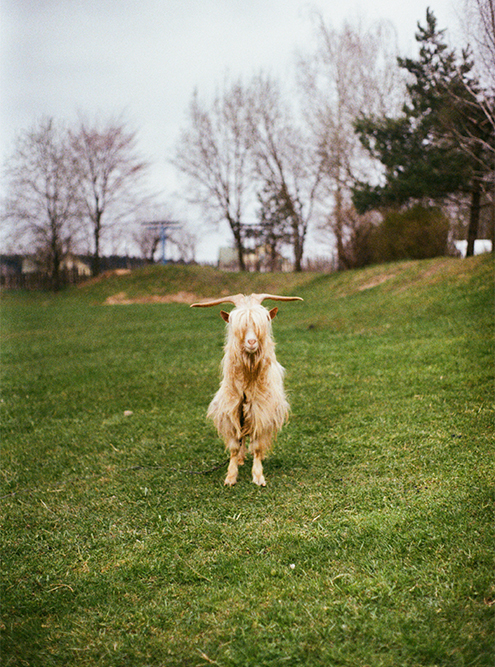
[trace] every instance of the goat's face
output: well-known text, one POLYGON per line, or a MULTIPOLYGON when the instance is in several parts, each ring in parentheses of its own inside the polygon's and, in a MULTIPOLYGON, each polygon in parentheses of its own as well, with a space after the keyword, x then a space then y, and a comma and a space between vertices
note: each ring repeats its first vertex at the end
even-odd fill
POLYGON ((279 309, 275 308, 269 311, 261 305, 242 306, 234 309, 231 313, 221 312, 222 317, 229 325, 228 334, 229 340, 233 341, 237 348, 241 351, 250 356, 262 351, 268 338, 271 338, 271 321, 277 313, 279 309))

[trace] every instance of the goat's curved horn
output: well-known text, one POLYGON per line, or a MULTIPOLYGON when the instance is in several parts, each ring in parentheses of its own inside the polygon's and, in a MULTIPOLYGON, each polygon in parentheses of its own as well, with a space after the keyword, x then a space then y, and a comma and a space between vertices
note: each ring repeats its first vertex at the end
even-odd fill
POLYGON ((209 301, 198 303, 194 303, 189 307, 208 307, 218 305, 224 303, 231 303, 238 306, 245 297, 243 294, 238 294, 236 295, 232 295, 209 301))
POLYGON ((278 301, 296 301, 298 300, 303 301, 302 297, 292 296, 283 296, 267 294, 252 294, 253 298, 261 304, 264 300, 268 299, 278 301))

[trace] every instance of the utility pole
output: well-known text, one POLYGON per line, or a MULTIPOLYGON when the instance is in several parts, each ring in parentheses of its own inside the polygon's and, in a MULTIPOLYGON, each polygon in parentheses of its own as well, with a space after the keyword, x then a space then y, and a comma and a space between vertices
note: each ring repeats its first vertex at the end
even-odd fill
POLYGON ((167 231, 178 227, 180 223, 176 221, 164 220, 144 222, 140 223, 147 228, 151 229, 155 229, 160 231, 161 253, 161 264, 167 264, 166 253, 165 254, 166 249, 167 231))

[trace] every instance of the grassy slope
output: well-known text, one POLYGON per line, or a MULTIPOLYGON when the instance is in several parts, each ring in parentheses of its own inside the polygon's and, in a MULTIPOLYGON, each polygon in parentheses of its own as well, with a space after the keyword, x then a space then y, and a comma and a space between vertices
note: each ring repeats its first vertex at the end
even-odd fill
POLYGON ((336 665, 361 666, 492 665, 493 589, 493 268, 490 256, 472 259, 413 262, 330 276, 249 276, 167 267, 107 280, 61 295, 7 295, 3 298, 2 507, 2 658, 5 665, 336 665), (122 292, 133 298, 184 290, 205 298, 226 291, 281 291, 304 296, 304 304, 282 304, 275 326, 279 358, 286 367, 293 414, 265 467, 268 488, 257 488, 249 482, 249 461, 234 489, 223 488, 223 449, 203 415, 217 385, 223 328, 216 309, 197 311, 182 305, 100 306, 109 295, 122 292))
POLYGON ((196 298, 201 298, 214 295, 219 296, 241 292, 259 292, 274 293, 279 289, 290 290, 311 282, 313 278, 313 274, 243 274, 220 271, 211 267, 191 266, 167 266, 153 265, 125 275, 119 275, 114 273, 104 274, 98 278, 82 284, 78 289, 79 293, 99 302, 103 302, 106 298, 118 295, 132 299, 145 298, 151 296, 165 296, 185 292, 196 298))

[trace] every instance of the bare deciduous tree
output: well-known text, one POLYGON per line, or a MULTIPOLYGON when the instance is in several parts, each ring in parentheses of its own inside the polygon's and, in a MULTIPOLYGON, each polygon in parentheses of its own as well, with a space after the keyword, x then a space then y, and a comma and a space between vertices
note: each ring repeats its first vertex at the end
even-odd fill
MULTIPOLYGON (((364 153, 354 130, 354 122, 362 115, 386 115, 396 112, 404 102, 404 83, 400 77, 396 59, 395 35, 390 25, 382 23, 367 31, 344 24, 339 31, 324 23, 322 16, 318 14, 315 21, 316 48, 314 53, 300 59, 299 70, 301 87, 306 100, 306 114, 322 159, 325 188, 331 211, 325 224, 331 228, 336 241, 338 269, 347 268, 346 252, 344 248, 348 218, 351 202, 351 186, 360 172, 376 169, 364 153)), ((355 221, 353 217, 351 226, 355 229, 355 221)))
POLYGON ((249 160, 248 105, 245 91, 239 81, 225 88, 223 92, 217 95, 209 109, 201 103, 195 91, 189 109, 189 127, 183 131, 177 145, 174 163, 181 173, 185 175, 190 185, 189 202, 200 205, 212 222, 226 221, 233 235, 240 269, 245 270, 243 234, 243 220, 248 203, 251 184, 249 179, 250 165, 249 160))
POLYGON ((466 33, 474 53, 476 68, 480 80, 485 87, 491 89, 492 94, 495 93, 495 4, 494 0, 464 0, 464 18, 462 22, 463 28, 466 33))
POLYGON ((48 118, 41 121, 31 129, 20 134, 17 140, 15 151, 8 162, 6 171, 8 187, 8 194, 6 204, 6 215, 17 238, 24 236, 29 244, 33 244, 39 255, 43 257, 54 288, 58 289, 61 285, 61 266, 65 255, 71 247, 77 231, 77 221, 75 203, 76 175, 69 147, 67 131, 52 119, 48 118))
POLYGON ((294 113, 282 95, 281 87, 271 78, 261 75, 254 78, 251 87, 251 96, 250 114, 252 145, 256 173, 265 193, 271 193, 282 205, 291 224, 291 233, 294 256, 294 269, 299 272, 302 268, 302 261, 305 241, 309 225, 313 217, 322 175, 322 160, 301 123, 296 122, 294 113))
POLYGON ((137 228, 133 235, 133 239, 140 251, 141 255, 147 262, 152 263, 154 262, 154 258, 160 242, 160 231, 156 228, 142 226, 137 228))
POLYGON ((188 226, 182 223, 178 228, 173 229, 170 235, 170 243, 177 249, 179 262, 180 261, 187 263, 194 262, 195 260, 196 249, 198 242, 197 234, 188 226))
MULTIPOLYGON (((473 122, 464 123, 461 130, 457 127, 452 129, 463 150, 478 163, 478 168, 484 175, 483 189, 486 200, 485 204, 486 212, 485 217, 489 219, 489 235, 492 240, 492 252, 495 252, 495 82, 495 0, 464 0, 462 26, 469 40, 474 59, 474 70, 480 83, 479 87, 472 81, 462 80, 468 92, 467 118, 473 122)), ((474 244, 478 222, 475 217, 480 215, 480 198, 478 197, 478 215, 474 209, 474 225, 472 206, 468 235, 468 254, 474 253, 474 244)))
POLYGON ((79 177, 77 194, 82 214, 90 224, 93 241, 93 275, 98 275, 100 271, 100 253, 102 237, 105 228, 121 220, 125 216, 134 211, 138 200, 145 196, 141 188, 142 180, 147 164, 138 153, 136 145, 136 133, 128 129, 122 120, 91 124, 82 119, 77 130, 70 132, 71 142, 71 149, 79 177))

